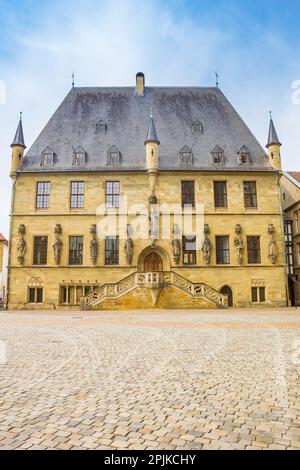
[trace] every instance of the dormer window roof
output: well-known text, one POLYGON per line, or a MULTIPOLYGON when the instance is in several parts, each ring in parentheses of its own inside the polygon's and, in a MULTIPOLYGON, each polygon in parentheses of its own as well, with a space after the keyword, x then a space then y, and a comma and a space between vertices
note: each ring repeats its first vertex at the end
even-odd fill
POLYGON ((223 164, 225 163, 225 159, 224 150, 218 145, 216 145, 214 149, 213 149, 211 153, 212 159, 212 163, 215 164, 223 164))
POLYGON ((237 153, 239 161, 239 164, 244 165, 252 165, 252 162, 251 153, 247 146, 243 145, 239 151, 237 153))
POLYGON ((180 151, 179 153, 180 157, 180 161, 181 165, 193 165, 193 152, 191 148, 187 145, 185 145, 180 151))
POLYGON ((73 166, 85 166, 86 164, 86 160, 87 154, 84 148, 80 145, 74 150, 73 161, 73 166))
POLYGON ((114 145, 109 149, 107 156, 107 164, 110 165, 116 165, 120 164, 121 160, 121 153, 118 148, 114 145))
POLYGON ((46 147, 46 149, 42 152, 41 159, 41 166, 50 166, 54 165, 54 158, 55 154, 52 148, 48 147, 46 147))
POLYGON ((96 133, 105 135, 106 133, 107 135, 108 127, 105 121, 101 119, 101 120, 96 123, 95 130, 96 133))
POLYGON ((198 134, 203 134, 203 125, 201 121, 199 120, 195 120, 192 125, 192 129, 193 133, 198 134))

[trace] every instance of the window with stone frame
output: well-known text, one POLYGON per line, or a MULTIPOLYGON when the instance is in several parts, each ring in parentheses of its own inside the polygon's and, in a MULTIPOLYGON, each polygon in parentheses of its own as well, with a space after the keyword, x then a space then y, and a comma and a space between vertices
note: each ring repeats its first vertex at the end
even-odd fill
POLYGON ((223 149, 222 149, 217 145, 211 153, 212 159, 212 163, 215 165, 224 165, 225 163, 225 155, 223 149))
POLYGON ((119 263, 119 237, 109 236, 111 237, 106 237, 105 242, 105 264, 108 265, 118 265, 119 263))
POLYGON ((227 182, 225 181, 214 181, 214 196, 215 208, 227 208, 228 206, 227 191, 227 182))
POLYGON ((53 166, 54 164, 54 158, 55 154, 53 150, 49 147, 48 147, 42 152, 41 159, 41 166, 53 166))
POLYGON ((193 165, 193 154, 192 149, 188 146, 187 145, 179 152, 180 156, 180 161, 181 165, 193 165))
POLYGON ((118 181, 107 181, 106 184, 106 208, 111 208, 115 209, 119 208, 120 188, 120 182, 118 181))
POLYGON ((247 236, 247 248, 248 260, 248 264, 261 264, 261 255, 260 240, 260 236, 247 236))
POLYGON ((70 205, 71 209, 80 209, 84 208, 85 183, 82 181, 73 181, 71 182, 71 186, 70 205))
POLYGON ((50 188, 51 190, 50 182, 46 182, 42 181, 44 182, 37 182, 36 191, 36 209, 49 209, 50 205, 50 188))
POLYGON ((244 198, 245 208, 256 208, 258 207, 257 194, 257 185, 255 181, 244 181, 243 185, 244 189, 244 198))
POLYGON ((95 130, 96 133, 105 135, 107 133, 108 129, 108 127, 104 120, 101 120, 96 123, 95 130))
POLYGON ((237 153, 240 166, 241 165, 252 165, 252 159, 250 150, 244 145, 241 148, 237 153))
POLYGON ((121 161, 121 154, 119 150, 116 146, 112 146, 108 152, 107 157, 107 164, 110 165, 119 165, 121 161))
POLYGON ((84 240, 83 236, 70 236, 69 239, 69 265, 83 265, 83 240, 84 240))
POLYGON ((42 304, 43 302, 43 288, 30 287, 29 289, 28 287, 28 303, 34 304, 35 303, 42 304))
POLYGON ((48 237, 46 236, 35 236, 34 239, 34 248, 33 253, 34 251, 33 260, 33 264, 36 265, 47 265, 47 261, 48 241, 48 237))
POLYGON ((186 265, 196 265, 197 263, 196 242, 196 237, 194 236, 183 236, 182 242, 183 250, 183 264, 186 265))
POLYGON ((73 162, 73 166, 85 166, 86 164, 86 152, 81 145, 76 149, 74 151, 73 162))
POLYGON ((182 181, 181 184, 182 204, 183 208, 187 206, 195 208, 195 182, 193 181, 182 181))
POLYGON ((192 125, 192 129, 193 133, 200 134, 204 133, 203 132, 203 125, 201 121, 199 120, 195 120, 192 125))
POLYGON ((284 235, 286 251, 286 259, 287 273, 288 275, 292 275, 294 274, 294 270, 293 249, 293 225, 291 220, 285 220, 284 223, 284 235))
POLYGON ((218 265, 226 265, 230 264, 230 251, 229 240, 229 236, 217 236, 216 239, 216 261, 218 265))
POLYGON ((266 300, 266 288, 264 287, 252 287, 251 291, 252 303, 264 303, 266 300))

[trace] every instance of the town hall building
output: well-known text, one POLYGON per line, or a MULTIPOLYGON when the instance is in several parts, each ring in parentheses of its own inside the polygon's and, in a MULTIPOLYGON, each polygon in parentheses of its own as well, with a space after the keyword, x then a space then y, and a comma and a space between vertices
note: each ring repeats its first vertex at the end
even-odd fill
POLYGON ((279 141, 271 119, 266 153, 234 108, 218 87, 146 87, 144 74, 138 73, 134 87, 104 88, 73 87, 33 144, 26 153, 22 119, 19 123, 12 145, 11 175, 13 186, 8 287, 8 308, 13 309, 80 309, 84 310, 127 309, 183 309, 245 307, 282 307, 287 305, 288 292, 280 190, 279 184, 281 165, 279 141), (169 237, 164 232, 165 222, 169 227, 169 237), (185 214, 190 223, 182 222, 185 214))

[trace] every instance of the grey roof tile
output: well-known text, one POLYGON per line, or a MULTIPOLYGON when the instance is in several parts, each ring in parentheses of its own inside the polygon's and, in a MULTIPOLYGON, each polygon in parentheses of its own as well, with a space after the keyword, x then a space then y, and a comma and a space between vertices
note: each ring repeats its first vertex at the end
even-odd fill
POLYGON ((238 163, 237 153, 244 145, 249 148, 253 165, 244 169, 246 171, 265 170, 272 171, 267 154, 230 103, 218 88, 164 87, 157 88, 146 87, 144 96, 135 96, 135 88, 72 88, 60 106, 26 154, 22 171, 76 171, 72 165, 73 157, 73 149, 80 145, 87 151, 88 161, 84 171, 115 171, 146 170, 146 161, 144 144, 149 122, 149 112, 152 107, 155 114, 155 127, 160 139, 160 170, 180 170, 180 150, 186 145, 192 149, 194 160, 193 170, 216 170, 216 165, 211 165, 211 152, 218 144, 224 151, 226 162, 225 169, 231 171, 243 169, 238 163), (44 168, 40 166, 41 154, 47 145, 56 153, 55 166, 44 168), (107 154, 113 145, 117 147, 122 155, 121 164, 116 168, 107 165, 107 154), (95 126, 102 119, 107 127, 105 133, 95 133, 95 126), (203 126, 203 133, 193 133, 193 124, 199 120, 203 126))

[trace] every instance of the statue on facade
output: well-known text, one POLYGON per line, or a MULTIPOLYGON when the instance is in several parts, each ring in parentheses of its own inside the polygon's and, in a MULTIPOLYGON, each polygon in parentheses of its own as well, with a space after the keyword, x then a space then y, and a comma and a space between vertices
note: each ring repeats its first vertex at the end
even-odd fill
POLYGON ((268 228, 268 234, 270 235, 270 239, 268 245, 269 258, 272 264, 275 264, 278 256, 278 251, 275 239, 275 229, 273 224, 270 224, 268 228))
POLYGON ((96 224, 92 224, 90 229, 90 233, 92 236, 91 240, 90 241, 90 257, 93 264, 95 265, 97 261, 98 257, 98 247, 97 232, 97 228, 96 224))
POLYGON ((154 248, 155 246, 155 241, 158 240, 159 236, 159 212, 158 207, 157 205, 153 205, 151 209, 150 222, 150 231, 151 247, 154 248))
POLYGON ((63 243, 60 238, 62 234, 62 228, 60 224, 57 224, 54 230, 55 236, 55 241, 53 246, 54 254, 54 259, 56 264, 59 265, 61 261, 61 258, 63 243))
POLYGON ((19 252, 18 261, 21 266, 24 262, 27 245, 26 240, 25 242, 24 236, 26 231, 25 226, 26 225, 22 224, 18 227, 18 233, 20 236, 17 247, 17 251, 19 252))
POLYGON ((179 236, 180 238, 180 232, 179 228, 177 224, 175 224, 173 230, 174 239, 172 241, 172 250, 174 262, 177 264, 179 264, 181 253, 181 242, 179 236))
POLYGON ((205 224, 204 229, 204 240, 202 246, 202 248, 203 258, 206 264, 209 265, 211 260, 212 246, 212 244, 209 238, 210 233, 210 229, 209 225, 205 224))
POLYGON ((131 265, 134 251, 134 243, 131 237, 132 237, 132 228, 130 224, 128 224, 127 229, 127 235, 128 237, 125 243, 125 247, 124 247, 126 258, 127 263, 130 265, 131 265))
POLYGON ((243 259, 244 242, 242 236, 242 227, 239 223, 237 226, 236 224, 235 230, 236 236, 234 240, 234 244, 237 249, 237 260, 238 264, 242 265, 243 259))

